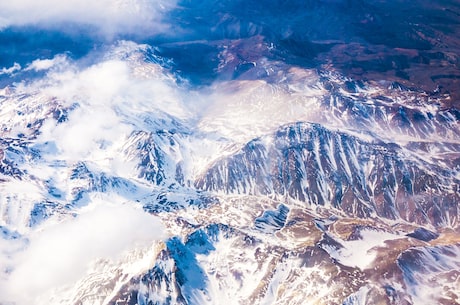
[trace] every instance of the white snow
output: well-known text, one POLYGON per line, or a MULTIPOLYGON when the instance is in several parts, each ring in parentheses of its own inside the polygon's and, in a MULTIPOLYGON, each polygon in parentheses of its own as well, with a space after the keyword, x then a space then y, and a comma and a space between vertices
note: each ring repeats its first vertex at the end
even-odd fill
POLYGON ((0 225, 5 226, 12 230, 17 231, 21 233, 25 233, 29 231, 30 213, 35 203, 40 201, 43 197, 42 190, 38 184, 30 181, 23 181, 14 179, 10 179, 0 184, 0 225))
MULTIPOLYGON (((370 289, 366 286, 362 286, 358 291, 354 293, 345 300, 344 303, 346 305, 364 305, 368 304, 368 299, 367 295, 370 289)), ((371 298, 369 301, 372 302, 371 298)))
POLYGON ((378 231, 370 229, 367 229, 360 231, 361 239, 345 241, 337 239, 337 241, 344 247, 338 249, 329 245, 323 245, 323 247, 329 254, 332 257, 345 266, 356 267, 362 270, 372 267, 372 264, 376 257, 376 247, 383 246, 385 241, 397 239, 401 238, 401 236, 391 233, 383 231, 378 231))

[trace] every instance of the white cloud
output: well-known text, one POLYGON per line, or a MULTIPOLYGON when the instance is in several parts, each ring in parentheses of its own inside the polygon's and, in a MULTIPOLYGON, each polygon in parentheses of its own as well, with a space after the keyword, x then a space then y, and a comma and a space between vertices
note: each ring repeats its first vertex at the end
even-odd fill
POLYGON ((21 66, 17 63, 15 61, 14 65, 8 68, 4 67, 1 69, 0 70, 0 75, 7 74, 12 74, 17 71, 21 70, 21 66))
MULTIPOLYGON (((14 301, 16 305, 29 304, 37 304, 37 300, 46 300, 52 297, 50 291, 63 286, 68 286, 74 284, 89 272, 89 268, 96 259, 102 258, 115 261, 123 256, 126 251, 145 248, 149 249, 154 244, 166 237, 165 230, 160 220, 146 213, 141 209, 131 205, 118 203, 113 205, 102 201, 95 201, 76 217, 62 222, 50 225, 30 236, 30 245, 21 253, 16 254, 11 273, 0 279, 0 303, 14 301)), ((110 200, 120 201, 115 198, 106 198, 110 200)), ((17 242, 11 245, 17 247, 17 242)))
POLYGON ((51 27, 62 30, 62 24, 67 23, 75 23, 81 25, 95 27, 103 34, 109 36, 120 33, 129 33, 131 34, 149 30, 149 34, 158 33, 163 31, 167 28, 161 19, 163 14, 175 5, 175 1, 161 0, 84 0, 15 0, 13 1, 0 1, 0 28, 17 25, 27 25, 51 27))
POLYGON ((48 124, 44 132, 50 127, 49 133, 43 133, 43 139, 54 139, 57 145, 59 155, 61 159, 75 160, 84 159, 94 155, 97 151, 105 149, 119 139, 121 140, 131 132, 131 128, 126 124, 122 124, 112 109, 108 108, 96 108, 91 110, 83 107, 75 109, 70 115, 68 121, 56 126, 52 121, 48 124))
POLYGON ((191 115, 184 103, 185 91, 179 88, 172 76, 159 65, 152 63, 146 63, 139 59, 142 47, 136 44, 125 42, 121 42, 113 49, 99 62, 88 67, 79 68, 77 63, 72 62, 62 56, 58 56, 49 62, 35 61, 30 65, 30 69, 58 65, 58 69, 50 69, 45 77, 32 83, 24 83, 17 86, 17 91, 34 93, 38 92, 53 99, 57 99, 66 106, 78 104, 69 114, 67 121, 59 123, 52 119, 47 120, 41 129, 41 133, 38 139, 38 143, 50 143, 58 149, 48 149, 47 153, 53 158, 57 157, 63 160, 77 161, 89 159, 94 160, 103 159, 112 146, 116 150, 135 128, 143 128, 146 112, 154 112, 159 116, 154 119, 159 120, 166 113, 180 119, 188 119, 191 115), (136 46, 137 52, 132 50, 136 46))
POLYGON ((53 67, 61 65, 65 65, 67 63, 67 59, 65 55, 60 54, 53 57, 55 58, 49 59, 39 59, 35 60, 25 68, 25 71, 31 71, 29 70, 40 71, 47 70, 53 67))

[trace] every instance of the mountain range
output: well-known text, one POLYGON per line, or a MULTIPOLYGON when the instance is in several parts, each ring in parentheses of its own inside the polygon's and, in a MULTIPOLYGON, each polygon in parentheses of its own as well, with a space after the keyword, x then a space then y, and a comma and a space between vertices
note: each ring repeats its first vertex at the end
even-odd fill
POLYGON ((0 4, 0 42, 0 88, 0 304, 108 304, 112 305, 209 304, 460 304, 460 179, 459 36, 460 7, 456 1, 429 2, 425 1, 180 1, 173 3, 140 0, 106 1, 103 7, 85 0, 76 1, 87 10, 43 1, 47 14, 24 0, 15 5, 0 4))

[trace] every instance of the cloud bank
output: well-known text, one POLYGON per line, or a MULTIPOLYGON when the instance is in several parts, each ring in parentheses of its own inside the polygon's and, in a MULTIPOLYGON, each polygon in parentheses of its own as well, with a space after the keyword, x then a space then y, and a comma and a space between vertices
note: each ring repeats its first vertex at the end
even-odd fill
MULTIPOLYGON (((70 285, 85 276, 91 263, 100 258, 116 260, 126 251, 138 248, 149 248, 156 242, 165 238, 165 230, 160 220, 146 213, 142 209, 126 204, 111 204, 101 201, 96 201, 76 217, 59 223, 47 226, 43 230, 31 235, 29 246, 21 253, 17 254, 10 274, 0 280, 0 303, 14 301, 16 305, 29 304, 37 304, 37 300, 51 297, 50 291, 64 285, 70 285)), ((13 240, 14 245, 17 249, 17 242, 13 240)))
POLYGON ((16 0, 12 1, 0 1, 0 29, 11 26, 35 26, 62 30, 62 24, 76 24, 80 26, 88 26, 96 29, 101 34, 110 36, 118 34, 135 34, 140 32, 152 34, 165 31, 168 28, 162 19, 163 14, 174 7, 175 1, 159 0, 100 0, 96 1, 92 0, 43 0, 39 1, 33 0, 16 0))

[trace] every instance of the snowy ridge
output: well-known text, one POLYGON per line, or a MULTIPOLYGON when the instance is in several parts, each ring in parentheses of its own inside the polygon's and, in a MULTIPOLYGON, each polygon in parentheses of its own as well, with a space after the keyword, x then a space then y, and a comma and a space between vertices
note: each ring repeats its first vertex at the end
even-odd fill
POLYGON ((439 102, 443 97, 435 94, 414 90, 395 83, 383 82, 379 84, 368 84, 347 79, 333 73, 325 72, 321 85, 330 89, 324 100, 324 105, 328 111, 324 112, 325 121, 334 126, 346 126, 371 132, 376 137, 380 137, 385 141, 395 141, 403 145, 407 140, 416 141, 435 141, 441 139, 457 143, 459 132, 459 122, 460 114, 457 109, 444 109, 439 102))
POLYGON ((457 227, 459 218, 457 186, 459 182, 457 177, 459 169, 442 168, 434 162, 427 162, 406 154, 404 150, 397 145, 378 142, 368 142, 342 132, 332 131, 317 124, 297 123, 280 128, 274 135, 252 141, 241 150, 232 156, 218 161, 197 181, 196 186, 209 191, 223 191, 227 193, 265 195, 282 200, 287 196, 310 205, 331 206, 342 210, 350 216, 367 217, 375 215, 391 219, 401 218, 407 221, 422 224, 429 222, 436 226, 457 227))

